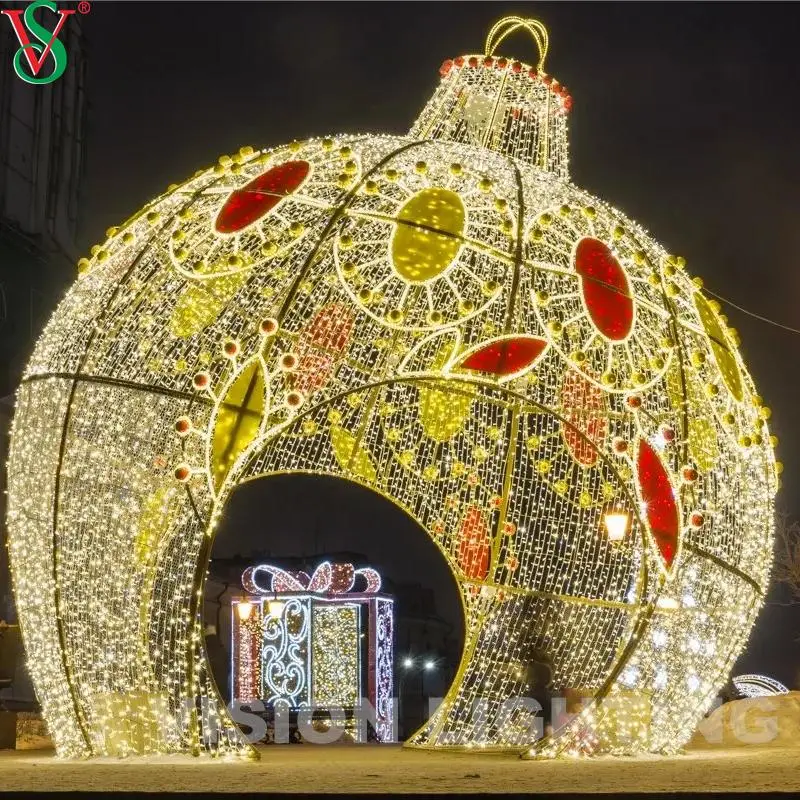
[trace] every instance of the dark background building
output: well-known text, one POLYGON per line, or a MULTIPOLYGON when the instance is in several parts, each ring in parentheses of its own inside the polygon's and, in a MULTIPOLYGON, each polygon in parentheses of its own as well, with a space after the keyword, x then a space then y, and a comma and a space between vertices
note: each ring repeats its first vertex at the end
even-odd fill
MULTIPOLYGON (((8 568, 5 499, 8 432, 13 410, 13 395, 34 343, 62 295, 75 277, 77 259, 83 245, 80 240, 85 194, 88 102, 86 94, 88 59, 82 18, 76 13, 69 18, 60 35, 69 55, 64 76, 47 85, 31 85, 20 80, 13 71, 12 58, 20 45, 6 17, 0 17, 0 619, 13 625, 2 634, 0 646, 5 652, 0 672, 11 672, 12 686, 1 695, 7 703, 31 704, 35 700, 20 657, 11 657, 9 653, 21 653, 8 568)), ((0 2, 0 9, 21 7, 18 3, 0 2)))

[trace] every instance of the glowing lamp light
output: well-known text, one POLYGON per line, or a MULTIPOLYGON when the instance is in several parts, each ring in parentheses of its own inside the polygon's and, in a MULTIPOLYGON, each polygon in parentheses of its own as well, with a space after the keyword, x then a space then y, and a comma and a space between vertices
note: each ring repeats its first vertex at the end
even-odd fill
POLYGON ((434 669, 436 664, 432 661, 430 660, 425 662, 424 666, 425 670, 430 671, 434 669))
POLYGON ((239 619, 243 622, 249 619, 252 613, 254 607, 252 603, 248 602, 239 602, 237 605, 237 612, 239 619))
POLYGON ((273 599, 267 602, 267 609, 269 616, 276 619, 281 618, 286 604, 283 600, 273 599))
POLYGON ((408 657, 404 659, 403 664, 404 668, 411 668, 414 664, 414 662, 412 658, 408 657))
POLYGON ((628 516, 627 512, 615 510, 604 514, 604 522, 608 535, 609 540, 613 542, 618 542, 624 539, 627 531, 628 523, 628 516))

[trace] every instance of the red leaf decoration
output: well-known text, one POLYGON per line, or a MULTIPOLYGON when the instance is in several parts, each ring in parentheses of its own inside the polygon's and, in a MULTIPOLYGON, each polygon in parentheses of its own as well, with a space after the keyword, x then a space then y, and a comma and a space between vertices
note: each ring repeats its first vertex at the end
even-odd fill
POLYGON ((570 370, 565 374, 560 393, 560 404, 570 425, 562 425, 562 435, 568 449, 575 460, 584 467, 594 466, 598 458, 598 450, 592 446, 592 441, 599 446, 608 434, 608 420, 606 412, 605 397, 603 391, 577 372, 570 370), (581 433, 590 440, 588 442, 581 433))
POLYGON ((459 567, 468 578, 475 580, 481 580, 485 578, 488 572, 490 552, 490 540, 489 529, 484 512, 476 506, 469 506, 461 525, 457 559, 459 567))
POLYGON ((542 354, 547 346, 547 341, 538 337, 528 336, 515 336, 507 338, 496 339, 484 344, 467 355, 457 366, 461 369, 466 369, 502 377, 513 376, 531 367, 542 354))
POLYGON ((603 335, 615 342, 627 338, 632 326, 634 308, 627 276, 616 258, 606 244, 596 239, 587 237, 580 240, 576 247, 574 257, 574 267, 581 279, 581 291, 592 322, 603 335))
POLYGON ((264 216, 283 199, 298 189, 309 173, 310 165, 305 161, 289 161, 268 170, 231 194, 218 213, 215 224, 216 230, 221 233, 233 233, 241 230, 264 216))
POLYGON ((654 448, 644 439, 640 439, 637 460, 637 475, 642 500, 646 503, 646 515, 651 535, 667 567, 671 567, 677 552, 679 541, 679 512, 667 471, 654 448))
POLYGON ((354 320, 351 311, 344 305, 333 303, 321 308, 301 333, 298 339, 296 350, 299 360, 295 376, 294 388, 308 396, 325 386, 331 377, 335 364, 342 356, 350 341, 354 320))

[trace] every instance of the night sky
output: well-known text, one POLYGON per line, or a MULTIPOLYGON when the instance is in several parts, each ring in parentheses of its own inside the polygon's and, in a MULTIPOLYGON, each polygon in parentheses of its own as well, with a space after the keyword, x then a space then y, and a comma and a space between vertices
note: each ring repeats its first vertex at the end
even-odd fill
MULTIPOLYGON (((510 13, 541 18, 552 35, 546 70, 569 87, 575 101, 571 121, 571 179, 641 222, 671 251, 685 256, 690 271, 703 277, 708 288, 762 315, 800 328, 797 301, 800 290, 798 200, 800 173, 797 36, 800 8, 792 4, 414 3, 95 3, 84 21, 89 44, 91 113, 84 250, 167 186, 246 144, 269 147, 296 138, 342 132, 405 132, 438 82, 438 67, 444 58, 481 50, 488 28, 500 16, 510 13)), ((266 487, 237 499, 235 523, 216 552, 268 547, 281 554, 319 542, 329 549, 360 549, 405 579, 411 576, 439 586, 443 614, 458 613, 453 588, 420 531, 396 510, 351 488, 341 492, 306 481, 282 492, 266 487)), ((725 307, 732 324, 740 331, 744 357, 773 414, 786 472, 779 503, 794 516, 800 513, 797 471, 800 465, 795 414, 800 400, 800 338, 725 307)), ((773 606, 764 611, 741 669, 768 672, 787 682, 797 681, 798 647, 789 643, 800 631, 799 610, 773 606)), ((502 54, 533 62, 534 46, 521 35, 502 47, 502 54)))

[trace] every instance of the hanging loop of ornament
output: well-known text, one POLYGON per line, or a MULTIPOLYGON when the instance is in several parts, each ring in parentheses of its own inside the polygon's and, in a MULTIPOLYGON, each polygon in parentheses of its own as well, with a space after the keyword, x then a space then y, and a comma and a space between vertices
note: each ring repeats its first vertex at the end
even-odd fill
POLYGON ((501 43, 509 36, 522 27, 529 32, 536 43, 539 53, 539 60, 536 67, 540 72, 543 68, 549 45, 549 37, 545 26, 538 20, 531 18, 526 19, 516 16, 509 16, 501 19, 490 29, 485 46, 485 52, 486 56, 492 56, 501 43))

